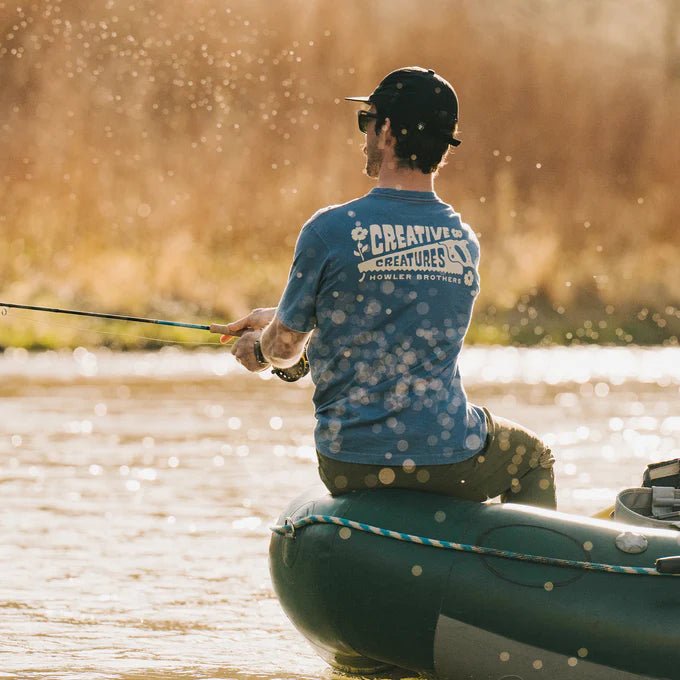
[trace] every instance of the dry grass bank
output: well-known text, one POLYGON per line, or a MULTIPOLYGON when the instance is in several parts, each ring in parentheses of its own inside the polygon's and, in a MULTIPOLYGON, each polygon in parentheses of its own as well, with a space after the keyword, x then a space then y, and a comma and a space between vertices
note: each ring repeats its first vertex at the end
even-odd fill
MULTIPOLYGON (((297 0, 169 3, 158 0, 50 0, 31 4, 0 2, 0 213, 0 299, 180 318, 230 318, 254 306, 275 303, 284 281, 299 225, 319 207, 364 193, 372 184, 360 173, 363 161, 353 107, 342 96, 368 92, 385 72, 413 62, 434 67, 454 83, 461 99, 462 145, 438 179, 438 189, 480 233, 483 249, 483 292, 479 307, 479 339, 578 339, 626 339, 642 315, 659 340, 677 333, 680 286, 677 183, 680 139, 677 133, 680 87, 669 78, 663 53, 624 35, 632 27, 619 3, 602 3, 599 15, 590 2, 396 0, 371 3, 297 0)), ((644 36, 664 35, 665 1, 646 2, 636 28, 644 36)))

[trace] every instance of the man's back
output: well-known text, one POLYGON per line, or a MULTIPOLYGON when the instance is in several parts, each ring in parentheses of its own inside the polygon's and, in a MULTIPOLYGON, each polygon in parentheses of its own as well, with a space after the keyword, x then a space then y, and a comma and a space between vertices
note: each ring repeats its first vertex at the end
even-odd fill
POLYGON ((321 454, 344 461, 397 466, 411 459, 417 464, 444 464, 466 459, 481 448, 487 431, 482 409, 469 405, 459 376, 457 360, 479 288, 478 272, 479 248, 476 236, 453 209, 433 193, 377 188, 358 200, 320 211, 302 228, 288 285, 276 314, 285 325, 300 332, 316 328, 309 350, 316 390, 314 398, 317 418, 316 443, 321 454))

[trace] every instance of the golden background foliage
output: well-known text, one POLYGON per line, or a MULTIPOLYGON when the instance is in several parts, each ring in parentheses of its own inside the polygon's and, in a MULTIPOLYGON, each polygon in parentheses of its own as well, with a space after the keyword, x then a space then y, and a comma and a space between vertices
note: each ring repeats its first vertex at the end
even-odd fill
MULTIPOLYGON (((284 284, 299 226, 320 207, 349 200, 368 191, 354 106, 342 97, 369 93, 386 72, 411 63, 434 68, 453 83, 461 101, 461 145, 437 179, 437 190, 481 236, 482 286, 473 339, 492 341, 674 341, 680 311, 680 204, 678 200, 680 67, 678 0, 587 1, 525 0, 378 0, 374 3, 297 0, 220 2, 199 0, 171 3, 158 0, 29 0, 23 3, 0 2, 0 300, 79 307, 118 313, 229 319, 255 306, 275 304, 284 284)), ((25 344, 50 344, 26 337, 25 344)))

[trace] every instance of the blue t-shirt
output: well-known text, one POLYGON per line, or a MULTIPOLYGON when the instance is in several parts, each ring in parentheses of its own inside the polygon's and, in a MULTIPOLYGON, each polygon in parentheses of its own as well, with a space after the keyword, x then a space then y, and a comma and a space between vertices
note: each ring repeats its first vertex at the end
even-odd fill
POLYGON ((484 410, 468 402, 459 371, 458 359, 479 288, 479 243, 474 233, 458 214, 434 193, 376 188, 360 199, 318 211, 301 229, 288 282, 276 313, 283 324, 301 333, 315 329, 307 352, 315 387, 316 447, 322 455, 346 462, 399 466, 410 460, 417 465, 445 464, 468 459, 482 448, 487 432, 484 410))

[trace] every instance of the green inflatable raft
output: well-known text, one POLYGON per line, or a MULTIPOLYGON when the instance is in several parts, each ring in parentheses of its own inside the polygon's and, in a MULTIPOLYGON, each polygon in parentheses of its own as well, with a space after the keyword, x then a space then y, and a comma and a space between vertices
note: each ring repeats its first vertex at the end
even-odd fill
POLYGON ((296 498, 282 514, 270 543, 270 567, 274 588, 288 617, 328 663, 346 672, 369 673, 390 666, 433 675, 441 680, 527 680, 532 677, 553 680, 629 680, 645 678, 680 679, 680 584, 679 571, 680 531, 633 526, 511 504, 480 504, 414 491, 386 489, 333 497, 312 492, 296 498))

